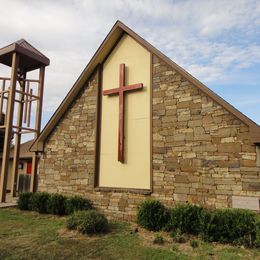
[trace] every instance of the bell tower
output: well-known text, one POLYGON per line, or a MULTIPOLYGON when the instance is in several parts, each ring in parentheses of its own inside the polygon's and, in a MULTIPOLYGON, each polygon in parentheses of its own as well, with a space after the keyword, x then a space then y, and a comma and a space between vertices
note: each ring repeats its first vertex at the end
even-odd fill
MULTIPOLYGON (((10 173, 12 177, 11 192, 12 197, 16 197, 17 187, 18 165, 19 159, 21 136, 25 134, 33 134, 35 140, 39 136, 41 128, 42 108, 44 84, 45 67, 49 65, 50 62, 48 58, 36 49, 25 40, 20 40, 0 49, 0 64, 10 67, 11 72, 10 77, 0 77, 0 131, 4 134, 4 139, 2 145, 3 149, 2 160, 2 164, 0 172, 0 203, 6 201, 7 179, 10 173), (9 173, 9 162, 11 145, 14 150, 12 171, 9 173), (27 73, 34 71, 33 75, 39 75, 32 79, 27 79, 27 73), (12 146, 12 136, 15 144, 12 146)), ((36 191, 37 165, 37 156, 35 152, 32 159, 32 170, 30 187, 30 191, 36 191)))

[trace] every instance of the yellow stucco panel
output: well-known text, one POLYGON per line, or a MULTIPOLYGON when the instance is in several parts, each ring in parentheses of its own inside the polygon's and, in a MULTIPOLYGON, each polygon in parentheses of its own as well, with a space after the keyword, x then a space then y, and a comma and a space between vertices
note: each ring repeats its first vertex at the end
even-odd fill
POLYGON ((102 95, 101 132, 100 163, 99 182, 100 187, 132 188, 137 189, 150 189, 150 166, 151 154, 150 143, 151 139, 150 120, 151 107, 150 70, 151 54, 133 39, 129 35, 124 35, 104 64, 103 69, 103 90, 105 90, 119 87, 119 64, 125 63, 125 84, 130 84, 143 83, 143 89, 138 91, 130 92, 125 93, 124 100, 125 104, 124 119, 125 124, 124 129, 124 153, 125 161, 123 164, 118 161, 118 131, 119 109, 119 99, 118 95, 108 97, 102 95))

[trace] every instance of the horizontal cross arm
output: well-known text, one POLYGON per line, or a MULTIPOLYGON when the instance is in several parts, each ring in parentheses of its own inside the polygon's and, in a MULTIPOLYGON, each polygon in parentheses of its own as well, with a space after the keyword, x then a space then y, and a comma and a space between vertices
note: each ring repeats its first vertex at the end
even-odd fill
POLYGON ((143 84, 141 83, 138 84, 128 85, 123 88, 124 91, 132 91, 136 90, 141 89, 143 88, 143 84))
POLYGON ((109 95, 115 95, 119 93, 119 88, 115 88, 113 89, 105 90, 103 91, 103 95, 106 95, 104 96, 109 95))

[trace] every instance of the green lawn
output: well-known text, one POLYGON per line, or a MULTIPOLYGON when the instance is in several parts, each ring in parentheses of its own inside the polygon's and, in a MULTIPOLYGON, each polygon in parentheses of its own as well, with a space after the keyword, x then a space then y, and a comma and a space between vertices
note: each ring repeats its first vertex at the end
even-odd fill
MULTIPOLYGON (((200 246, 196 249, 192 249, 188 243, 184 244, 174 244, 170 241, 163 246, 153 246, 150 240, 141 233, 131 234, 131 227, 128 223, 117 222, 111 224, 111 232, 105 235, 95 236, 90 237, 71 232, 65 229, 65 224, 66 218, 61 218, 49 215, 40 215, 34 212, 23 212, 16 209, 0 209, 0 259, 100 259, 192 259, 260 259, 260 254, 259 250, 237 248, 229 246, 215 245, 200 242, 200 246)), ((154 237, 151 232, 150 237, 154 237)))

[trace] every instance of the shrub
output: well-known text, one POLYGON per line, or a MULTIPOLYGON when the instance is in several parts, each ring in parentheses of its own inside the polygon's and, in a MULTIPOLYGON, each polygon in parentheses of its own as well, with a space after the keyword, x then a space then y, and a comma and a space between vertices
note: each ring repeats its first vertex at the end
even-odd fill
POLYGON ((254 242, 254 246, 258 248, 260 248, 260 217, 258 216, 256 217, 255 226, 256 234, 256 238, 254 242))
POLYGON ((81 221, 81 217, 84 217, 78 213, 82 213, 81 212, 77 212, 75 213, 70 216, 69 217, 66 222, 66 227, 70 230, 76 230, 82 220, 81 221))
POLYGON ((164 244, 164 239, 162 235, 160 234, 156 234, 153 242, 155 244, 159 244, 160 245, 164 244))
POLYGON ((158 231, 165 227, 167 225, 169 218, 169 212, 167 208, 160 202, 155 200, 146 200, 139 205, 137 215, 137 223, 141 226, 149 230, 158 231))
POLYGON ((187 204, 179 204, 174 207, 170 210, 170 218, 169 222, 167 226, 167 230, 172 231, 178 229, 183 233, 196 234, 200 233, 201 225, 201 216, 204 209, 202 207, 185 203, 187 204))
POLYGON ((31 192, 23 192, 25 193, 20 193, 19 196, 17 203, 19 209, 22 210, 31 210, 33 193, 31 192))
POLYGON ((66 214, 71 214, 75 212, 76 211, 88 210, 93 208, 91 201, 85 198, 83 198, 79 196, 75 196, 73 197, 67 198, 65 205, 66 214))
POLYGON ((209 241, 217 241, 223 243, 242 244, 246 246, 252 246, 256 236, 255 215, 254 213, 247 210, 239 209, 219 209, 214 211, 205 211, 202 217, 203 222, 201 235, 203 239, 209 241))
POLYGON ((48 199, 47 204, 47 212, 51 214, 58 215, 64 215, 65 213, 65 207, 66 197, 60 194, 51 194, 48 199))
POLYGON ((47 213, 47 204, 50 196, 51 195, 45 192, 36 192, 38 193, 34 193, 34 195, 32 197, 32 210, 34 210, 40 213, 47 213))
POLYGON ((89 234, 104 233, 108 231, 108 222, 105 216, 97 211, 95 210, 89 210, 87 211, 80 211, 76 212, 71 216, 68 218, 67 223, 67 228, 70 229, 75 229, 84 234, 89 234))
POLYGON ((199 244, 197 240, 191 240, 190 243, 191 247, 194 248, 198 248, 199 244))

